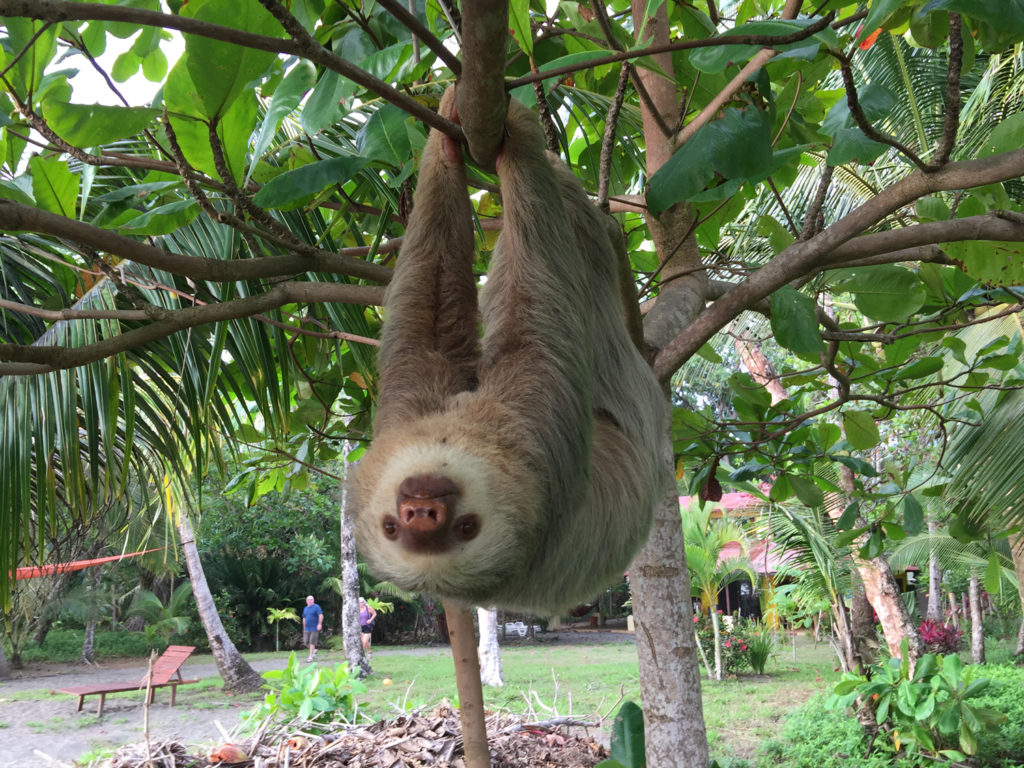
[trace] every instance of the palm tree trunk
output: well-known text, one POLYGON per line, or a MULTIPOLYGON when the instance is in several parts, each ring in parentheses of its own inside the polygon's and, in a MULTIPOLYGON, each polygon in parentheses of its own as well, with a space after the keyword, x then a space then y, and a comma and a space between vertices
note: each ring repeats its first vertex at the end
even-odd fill
POLYGON ((1024 534, 1018 534, 1010 537, 1011 555, 1018 583, 1019 598, 1022 610, 1022 619, 1017 639, 1014 656, 1024 656, 1024 534))
POLYGON ((0 645, 0 680, 10 679, 11 675, 11 668, 4 650, 2 642, 0 645))
POLYGON ((224 690, 230 692, 245 692, 259 689, 263 683, 263 678, 245 660, 225 632, 210 591, 199 556, 190 522, 187 515, 182 512, 179 516, 178 529, 184 555, 199 615, 205 629, 218 671, 224 682, 224 690))
POLYGON ((969 603, 971 619, 971 640, 972 662, 976 664, 985 664, 984 630, 983 623, 982 598, 980 580, 977 574, 972 572, 969 579, 969 603))
POLYGON ((496 609, 477 608, 477 612, 480 638, 479 637, 478 653, 480 664, 481 682, 485 685, 500 687, 504 685, 497 630, 497 613, 496 609))
POLYGON ((712 605, 711 610, 711 614, 713 633, 714 654, 715 664, 715 680, 722 681, 722 652, 720 622, 719 616, 716 607, 712 605))
MULTIPOLYGON (((936 622, 942 622, 942 571, 934 545, 930 549, 929 565, 928 600, 926 614, 926 619, 936 622)), ((929 535, 934 536, 937 530, 938 524, 935 519, 929 519, 928 524, 929 535)))
POLYGON ((94 647, 95 643, 95 633, 98 621, 98 606, 95 602, 96 594, 99 590, 102 567, 94 567, 90 576, 90 590, 87 596, 89 607, 89 617, 85 629, 82 649, 79 662, 91 665, 95 663, 94 647))
POLYGON ((342 450, 342 465, 346 474, 342 486, 340 525, 340 540, 342 591, 342 631, 344 651, 349 670, 361 678, 372 674, 372 669, 362 646, 360 631, 358 597, 359 599, 359 583, 355 537, 354 520, 348 509, 350 497, 346 481, 348 476, 348 456, 351 450, 351 444, 346 440, 342 450))
POLYGON ((350 670, 359 677, 364 677, 372 673, 372 669, 361 644, 359 616, 359 583, 355 540, 354 521, 347 508, 349 495, 345 487, 342 491, 341 533, 342 606, 343 640, 345 656, 350 670))

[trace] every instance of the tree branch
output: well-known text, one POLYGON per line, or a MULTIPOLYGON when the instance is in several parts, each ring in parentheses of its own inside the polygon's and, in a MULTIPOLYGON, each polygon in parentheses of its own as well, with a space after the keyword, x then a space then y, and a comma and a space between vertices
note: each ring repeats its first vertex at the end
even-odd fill
POLYGON ((194 306, 176 310, 154 308, 152 314, 156 319, 149 324, 93 343, 75 347, 0 344, 0 360, 11 362, 0 362, 0 375, 24 375, 44 373, 75 367, 107 358, 166 337, 176 332, 201 325, 248 317, 291 303, 343 303, 373 305, 383 303, 383 288, 334 283, 284 282, 275 286, 265 293, 220 303, 194 306))
POLYGON ((708 307, 690 324, 659 352, 654 362, 654 370, 659 379, 665 380, 705 342, 748 306, 767 296, 790 281, 801 277, 825 263, 830 263, 829 254, 900 208, 927 194, 984 185, 1024 176, 1024 149, 977 160, 950 163, 932 173, 916 172, 882 191, 876 196, 811 239, 792 244, 770 262, 708 307))
MULTIPOLYGON (((821 21, 796 32, 785 35, 774 36, 766 35, 726 35, 696 40, 689 40, 652 45, 642 48, 637 48, 561 67, 549 69, 537 74, 526 75, 509 81, 505 84, 510 90, 530 83, 535 80, 556 78, 579 71, 657 54, 699 48, 726 45, 754 45, 769 46, 787 44, 807 39, 828 26, 831 17, 824 17, 821 21)), ((5 0, 0 0, 1 11, 5 0)))
POLYGON ((492 171, 504 134, 504 125, 508 99, 504 80, 506 51, 508 40, 508 0, 464 0, 462 4, 462 51, 464 67, 460 85, 455 94, 459 121, 463 127, 469 151, 475 162, 484 170, 492 171))
POLYGON ((51 22, 74 21, 112 21, 177 30, 183 32, 259 50, 300 56, 346 77, 427 124, 460 141, 463 133, 459 126, 441 117, 409 96, 323 47, 275 0, 260 0, 292 36, 291 40, 256 34, 177 15, 120 6, 58 0, 0 0, 0 16, 31 18, 51 22))
POLYGON ((0 229, 8 232, 22 230, 64 238, 91 248, 158 269, 200 280, 227 282, 287 276, 307 272, 323 272, 360 278, 375 282, 388 282, 392 273, 389 268, 341 254, 332 254, 322 251, 315 255, 290 255, 259 258, 226 260, 204 257, 193 257, 175 253, 74 220, 5 199, 0 199, 0 229))

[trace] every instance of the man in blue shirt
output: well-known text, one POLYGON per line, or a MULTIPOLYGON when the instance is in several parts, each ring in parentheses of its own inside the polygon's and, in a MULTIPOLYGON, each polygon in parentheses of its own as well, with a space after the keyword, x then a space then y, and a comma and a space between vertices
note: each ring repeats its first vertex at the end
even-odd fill
POLYGON ((306 599, 306 605, 302 612, 303 622, 303 645, 307 646, 309 650, 308 662, 312 662, 316 657, 317 653, 316 646, 323 622, 323 612, 319 605, 315 603, 314 597, 310 594, 306 599))

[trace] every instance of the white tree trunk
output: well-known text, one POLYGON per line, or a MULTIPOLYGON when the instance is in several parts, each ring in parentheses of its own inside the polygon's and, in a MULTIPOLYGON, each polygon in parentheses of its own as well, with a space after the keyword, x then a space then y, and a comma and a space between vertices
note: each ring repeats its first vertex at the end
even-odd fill
MULTIPOLYGON (((939 623, 942 623, 942 570, 933 544, 930 551, 929 560, 928 599, 926 613, 926 619, 939 623)), ((938 525, 936 520, 929 518, 928 525, 929 536, 934 536, 937 530, 938 525)))
POLYGON ((983 619, 982 600, 980 580, 976 573, 972 573, 969 579, 969 601, 971 620, 971 640, 972 662, 976 664, 985 664, 985 653, 983 619))
POLYGON ((224 681, 224 689, 229 692, 243 692, 257 690, 263 683, 263 678, 245 660, 227 635, 220 619, 201 564, 191 525, 187 515, 183 512, 179 515, 178 528, 184 555, 199 615, 207 635, 212 653, 220 675, 224 681))
POLYGON ((479 637, 478 654, 480 663, 481 681, 484 685, 499 687, 504 686, 503 673, 498 642, 497 623, 497 611, 493 608, 489 609, 477 607, 477 613, 479 628, 479 637))
MULTIPOLYGON (((1012 559, 1018 584, 1018 589, 1022 612, 1024 617, 1024 534, 1018 534, 1009 538, 1012 559)), ((1024 618, 1022 618, 1014 653, 1017 656, 1024 655, 1024 618)))
POLYGON ((349 496, 347 489, 343 487, 342 494, 342 506, 340 518, 341 540, 341 565, 343 590, 342 610, 343 642, 345 655, 350 671, 360 677, 365 677, 373 672, 361 643, 358 600, 359 594, 359 584, 354 527, 353 519, 347 508, 349 496))

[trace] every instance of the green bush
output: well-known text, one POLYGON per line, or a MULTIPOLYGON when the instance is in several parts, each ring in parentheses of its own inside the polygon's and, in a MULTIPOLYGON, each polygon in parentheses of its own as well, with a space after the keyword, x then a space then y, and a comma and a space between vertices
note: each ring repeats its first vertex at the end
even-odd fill
MULTIPOLYGON (((823 695, 787 715, 785 729, 779 738, 769 740, 762 745, 757 764, 759 768, 782 766, 786 768, 887 768, 933 768, 944 763, 921 754, 911 755, 896 752, 889 734, 883 732, 876 740, 870 755, 865 757, 869 746, 867 736, 855 718, 841 711, 825 708, 823 695)), ((973 705, 1001 711, 1007 718, 996 731, 979 740, 978 752, 970 762, 977 768, 1018 768, 1024 764, 1024 699, 1019 693, 1024 683, 1024 669, 1008 665, 983 665, 975 668, 974 677, 986 677, 990 682, 989 687, 971 700, 973 705)))
MULTIPOLYGON (((22 651, 22 659, 27 662, 56 662, 61 663, 74 662, 80 659, 84 637, 84 630, 54 629, 49 632, 42 646, 29 646, 22 651)), ((95 639, 94 652, 96 659, 104 659, 148 656, 150 647, 144 634, 124 631, 97 630, 95 639)), ((166 648, 167 642, 157 646, 158 651, 166 648)))
POLYGON ((901 645, 903 658, 892 657, 883 664, 873 665, 867 677, 848 672, 836 686, 827 706, 843 710, 859 701, 872 703, 878 724, 890 732, 896 749, 904 745, 912 751, 919 751, 935 759, 962 761, 978 752, 980 738, 997 729, 1007 718, 999 712, 979 705, 976 698, 990 686, 990 680, 977 676, 978 666, 965 666, 958 655, 925 654, 918 660, 912 674, 907 660, 907 640, 901 645))
POLYGON ((249 716, 250 722, 257 722, 269 717, 287 721, 296 719, 311 723, 326 725, 334 721, 351 721, 355 711, 354 695, 365 692, 365 686, 350 675, 347 664, 336 665, 333 669, 313 664, 301 664, 295 652, 291 652, 286 669, 264 672, 265 687, 270 689, 264 700, 249 716))

